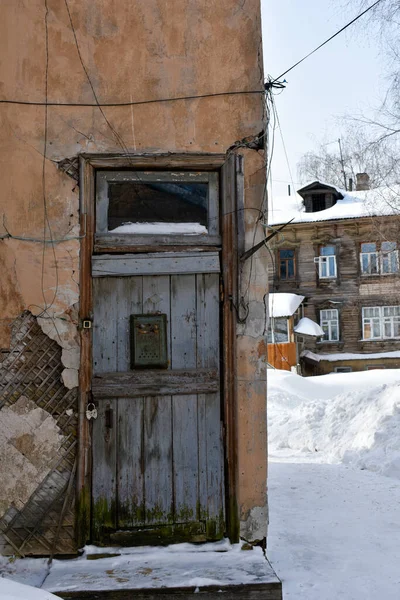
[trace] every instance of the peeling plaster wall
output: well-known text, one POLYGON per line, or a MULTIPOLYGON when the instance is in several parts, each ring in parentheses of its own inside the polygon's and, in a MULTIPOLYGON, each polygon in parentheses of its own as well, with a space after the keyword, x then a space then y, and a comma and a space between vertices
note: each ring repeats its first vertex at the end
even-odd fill
MULTIPOLYGON (((263 89, 260 10, 259 0, 135 0, 122 3, 115 0, 68 0, 82 57, 100 102, 120 102, 234 91, 263 89)), ((40 106, 2 105, 0 109, 0 161, 2 177, 0 192, 0 234, 6 233, 2 223, 13 236, 42 239, 45 227, 47 240, 78 236, 79 188, 73 180, 57 168, 57 161, 85 152, 100 153, 122 152, 121 145, 97 107, 48 107, 44 191, 43 186, 43 154, 45 146, 45 108, 40 106)), ((9 324, 26 308, 36 315, 43 331, 62 347, 63 383, 72 390, 78 383, 79 348, 77 309, 79 298, 79 239, 46 245, 36 242, 8 239, 0 242, 0 264, 4 266, 0 303, 0 340, 2 348, 7 348, 9 324)), ((123 147, 133 153, 188 152, 226 152, 237 140, 257 135, 266 125, 261 95, 236 95, 175 102, 104 108, 106 117, 123 141, 123 147)), ((266 359, 263 344, 266 258, 261 250, 244 269, 243 280, 250 302, 249 320, 245 326, 238 326, 238 372, 239 502, 243 536, 256 541, 266 536, 266 446, 265 376, 266 359)), ((45 95, 45 6, 43 0, 21 1, 4 4, 0 26, 0 51, 3 58, 0 76, 1 98, 44 101, 45 95)), ((64 0, 50 0, 48 4, 48 99, 53 102, 94 103, 93 93, 80 63, 64 0)), ((246 207, 261 206, 265 175, 262 152, 245 151, 246 207)), ((255 226, 258 240, 264 232, 257 222, 257 211, 245 211, 247 248, 253 245, 255 226)))
POLYGON ((55 420, 48 412, 40 408, 28 398, 21 396, 16 403, 9 407, 2 408, 1 417, 0 440, 0 455, 2 459, 0 463, 0 479, 2 483, 0 498, 0 519, 12 503, 19 511, 51 470, 51 464, 58 452, 63 441, 63 437, 55 420), (23 477, 10 477, 10 473, 23 474, 23 477))

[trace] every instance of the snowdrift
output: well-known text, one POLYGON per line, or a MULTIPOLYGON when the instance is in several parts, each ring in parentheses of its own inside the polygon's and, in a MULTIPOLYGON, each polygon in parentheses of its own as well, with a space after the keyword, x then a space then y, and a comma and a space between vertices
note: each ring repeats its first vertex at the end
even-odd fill
POLYGON ((379 370, 304 378, 286 371, 268 370, 268 409, 269 449, 271 454, 283 458, 301 454, 305 460, 335 463, 341 462, 400 479, 400 370, 379 370))

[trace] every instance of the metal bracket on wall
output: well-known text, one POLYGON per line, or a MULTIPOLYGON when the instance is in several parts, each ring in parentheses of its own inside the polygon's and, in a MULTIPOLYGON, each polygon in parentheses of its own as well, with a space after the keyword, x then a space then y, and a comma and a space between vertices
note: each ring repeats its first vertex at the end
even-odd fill
POLYGON ((288 222, 277 229, 275 231, 260 242, 247 251, 241 255, 240 259, 241 261, 245 261, 258 251, 261 248, 271 239, 274 237, 295 219, 293 218, 288 222))

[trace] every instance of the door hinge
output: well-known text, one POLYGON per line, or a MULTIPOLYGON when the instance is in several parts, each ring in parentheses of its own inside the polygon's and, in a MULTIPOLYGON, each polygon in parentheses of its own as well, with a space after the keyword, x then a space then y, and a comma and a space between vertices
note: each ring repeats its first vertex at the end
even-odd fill
POLYGON ((220 302, 222 303, 224 300, 224 284, 222 278, 220 280, 219 290, 220 296, 220 302))

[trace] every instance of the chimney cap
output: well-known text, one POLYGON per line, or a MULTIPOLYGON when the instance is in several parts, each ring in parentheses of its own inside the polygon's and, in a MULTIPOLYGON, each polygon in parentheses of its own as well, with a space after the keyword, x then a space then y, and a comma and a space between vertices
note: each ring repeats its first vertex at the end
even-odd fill
POLYGON ((360 191, 369 190, 370 188, 370 178, 368 174, 364 172, 365 173, 357 173, 356 176, 356 191, 360 191))

